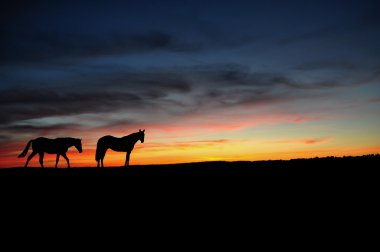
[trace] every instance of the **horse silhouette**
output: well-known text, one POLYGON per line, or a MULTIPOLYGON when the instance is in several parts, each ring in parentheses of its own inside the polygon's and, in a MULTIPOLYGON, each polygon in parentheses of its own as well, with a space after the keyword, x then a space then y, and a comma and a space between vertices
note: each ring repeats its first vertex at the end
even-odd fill
POLYGON ((40 158, 39 159, 40 164, 42 168, 44 168, 43 163, 44 153, 53 154, 57 154, 55 168, 57 168, 59 157, 62 156, 66 159, 69 169, 70 167, 69 160, 66 153, 70 147, 75 146, 79 153, 82 153, 82 146, 81 139, 71 138, 60 138, 52 139, 41 137, 35 139, 28 142, 24 150, 18 157, 25 157, 28 152, 31 144, 33 152, 28 157, 26 162, 25 167, 27 167, 30 160, 38 153, 40 158))
POLYGON ((97 146, 95 159, 97 162, 97 167, 99 167, 101 161, 101 167, 104 167, 103 161, 108 148, 117 152, 126 152, 126 156, 125 167, 129 165, 130 155, 137 141, 140 140, 144 144, 145 130, 139 131, 123 137, 119 138, 114 137, 109 135, 101 137, 97 142, 97 146))

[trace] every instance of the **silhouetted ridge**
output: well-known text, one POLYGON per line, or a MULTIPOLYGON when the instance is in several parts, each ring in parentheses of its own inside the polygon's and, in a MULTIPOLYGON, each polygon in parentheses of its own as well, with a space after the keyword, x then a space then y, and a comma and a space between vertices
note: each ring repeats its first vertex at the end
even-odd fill
POLYGON ((89 168, 65 169, 16 168, 8 169, 0 169, 0 175, 25 176, 75 176, 126 177, 136 177, 175 176, 179 177, 193 176, 202 177, 207 176, 238 177, 246 179, 257 179, 265 177, 275 179, 279 179, 283 182, 289 179, 303 179, 300 181, 306 181, 310 180, 317 181, 335 180, 356 181, 359 179, 374 179, 378 180, 380 173, 380 154, 355 157, 332 157, 303 159, 260 161, 254 161, 222 162, 224 161, 159 165, 143 165, 129 166, 127 169, 123 167, 99 168, 87 167, 89 168))

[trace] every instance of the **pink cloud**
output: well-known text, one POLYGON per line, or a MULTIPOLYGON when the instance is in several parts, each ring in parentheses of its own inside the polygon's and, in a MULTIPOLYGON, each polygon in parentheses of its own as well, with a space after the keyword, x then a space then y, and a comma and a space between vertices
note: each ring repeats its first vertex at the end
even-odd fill
POLYGON ((329 137, 325 137, 321 138, 309 138, 293 139, 283 140, 273 141, 270 142, 274 143, 279 143, 283 144, 294 143, 313 144, 316 144, 330 141, 334 139, 335 138, 329 137))
POLYGON ((242 130, 259 126, 260 125, 275 125, 281 123, 289 123, 298 124, 313 121, 318 119, 312 117, 304 116, 297 114, 279 114, 257 115, 238 113, 231 114, 231 113, 221 114, 216 115, 190 115, 180 121, 150 124, 147 128, 157 130, 169 134, 174 133, 179 136, 185 135, 188 136, 192 136, 204 133, 210 134, 208 133, 230 132, 242 130))
POLYGON ((232 140, 226 139, 216 139, 214 140, 210 140, 190 141, 176 141, 168 143, 168 142, 161 143, 155 142, 149 143, 145 143, 144 146, 136 146, 137 149, 144 148, 142 149, 153 150, 160 150, 178 148, 185 149, 183 148, 203 147, 207 147, 214 146, 219 144, 223 144, 227 143, 232 142, 232 140))

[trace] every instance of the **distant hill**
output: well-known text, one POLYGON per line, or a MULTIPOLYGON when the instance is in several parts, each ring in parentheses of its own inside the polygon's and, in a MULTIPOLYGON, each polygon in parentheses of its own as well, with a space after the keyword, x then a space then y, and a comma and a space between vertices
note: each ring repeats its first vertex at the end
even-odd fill
POLYGON ((0 178, 13 177, 118 177, 187 177, 220 177, 231 178, 235 177, 255 179, 260 178, 273 178, 282 179, 306 178, 317 179, 356 178, 360 177, 365 178, 378 178, 380 167, 380 154, 354 157, 329 157, 321 158, 284 160, 266 161, 256 161, 250 162, 246 161, 232 162, 208 162, 162 165, 147 165, 131 166, 127 168, 121 167, 97 168, 73 168, 69 169, 61 168, 57 169, 51 168, 8 168, 0 169, 0 178))
POLYGON ((327 213, 334 207, 345 205, 343 213, 352 206, 368 209, 376 209, 378 194, 380 190, 380 155, 368 155, 366 156, 337 158, 333 157, 305 159, 245 162, 209 162, 163 165, 144 165, 125 168, 118 167, 106 168, 59 168, 10 168, 0 169, 0 189, 4 209, 20 202, 25 205, 18 210, 28 212, 37 205, 48 205, 44 211, 54 213, 56 209, 67 206, 67 211, 75 213, 80 216, 88 214, 88 211, 82 213, 79 206, 93 204, 90 213, 102 214, 101 208, 116 210, 120 209, 143 209, 148 217, 165 205, 170 212, 178 211, 178 205, 185 209, 194 206, 202 213, 208 206, 218 205, 212 214, 225 209, 234 209, 236 217, 242 211, 249 209, 266 209, 278 215, 293 206, 295 213, 304 211, 306 205, 310 209, 317 209, 322 206, 327 213), (56 206, 52 208, 51 203, 55 202, 56 206), (13 203, 6 203, 7 199, 13 203))

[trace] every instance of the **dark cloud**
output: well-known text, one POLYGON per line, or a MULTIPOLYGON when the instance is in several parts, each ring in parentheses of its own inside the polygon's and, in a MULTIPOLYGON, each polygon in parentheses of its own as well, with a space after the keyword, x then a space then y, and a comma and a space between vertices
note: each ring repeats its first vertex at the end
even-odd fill
MULTIPOLYGON (((4 21, 0 29, 1 38, 0 43, 0 65, 15 64, 32 64, 36 65, 53 64, 73 64, 84 59, 105 56, 115 56, 137 54, 161 51, 180 53, 185 52, 190 53, 234 48, 253 43, 257 38, 246 33, 237 32, 229 28, 226 33, 226 27, 221 24, 213 25, 206 21, 201 21, 195 16, 179 17, 178 23, 174 22, 169 25, 166 24, 171 11, 166 10, 162 12, 156 11, 151 14, 143 12, 140 18, 129 5, 139 5, 135 3, 109 3, 96 4, 92 2, 87 5, 80 0, 78 6, 74 4, 50 3, 46 0, 39 3, 31 4, 13 4, 8 8, 9 18, 4 15, 4 21), (158 18, 158 23, 152 23, 149 18, 158 18), (136 21, 149 23, 148 28, 136 21), (136 23, 136 27, 131 27, 131 23, 136 23), (88 7, 93 4, 93 8, 88 7), (14 16, 17 11, 18 16, 14 16), (230 31, 234 33, 232 37, 230 31)), ((148 6, 141 5, 142 12, 148 6)), ((174 5, 170 2, 165 3, 169 5, 174 5)), ((160 8, 164 4, 158 4, 160 8)))
POLYGON ((2 123, 51 116, 56 116, 73 115, 90 112, 114 111, 124 106, 132 105, 137 106, 142 105, 141 98, 136 95, 126 92, 111 92, 104 90, 89 91, 73 90, 63 88, 58 90, 38 89, 11 90, 3 91, 0 95, 0 104, 2 108, 0 115, 0 122, 2 123))
POLYGON ((76 123, 61 123, 49 124, 45 125, 40 123, 36 124, 30 122, 22 124, 7 123, 0 126, 0 131, 2 135, 0 135, 0 143, 6 143, 13 140, 17 139, 19 136, 28 135, 32 134, 36 136, 46 136, 50 135, 59 137, 60 136, 71 136, 73 131, 79 137, 89 129, 85 128, 81 125, 76 123))
MULTIPOLYGON (((38 119, 55 116, 75 116, 87 113, 120 113, 123 117, 114 119, 107 118, 104 124, 113 127, 141 122, 146 122, 161 119, 179 118, 195 112, 207 114, 220 110, 241 106, 273 105, 278 103, 291 102, 304 99, 312 99, 324 94, 324 91, 356 85, 379 78, 378 72, 357 82, 347 82, 332 80, 326 80, 307 83, 303 83, 281 73, 255 72, 243 65, 226 64, 228 65, 181 67, 171 69, 131 70, 109 70, 100 72, 94 71, 87 75, 70 79, 66 85, 62 83, 56 86, 48 86, 37 88, 10 88, 3 90, 0 94, 0 123, 12 126, 17 122, 30 119, 38 119), (136 114, 141 114, 141 118, 135 118, 136 114)), ((38 130, 35 125, 30 125, 30 130, 38 130)), ((22 131, 21 125, 14 128, 22 131)))
POLYGON ((349 60, 322 60, 318 61, 313 61, 302 63, 295 67, 296 70, 312 71, 317 70, 331 69, 338 70, 350 71, 355 70, 359 70, 360 66, 356 63, 353 62, 349 60))
POLYGON ((51 133, 49 132, 54 132, 56 133, 62 131, 70 131, 76 129, 80 129, 82 125, 70 123, 72 124, 66 123, 68 124, 63 124, 43 125, 33 125, 29 124, 17 125, 12 125, 4 126, 0 127, 0 129, 8 132, 19 133, 30 133, 30 132, 42 134, 43 135, 51 133))
POLYGON ((130 126, 134 126, 139 124, 138 121, 132 118, 128 119, 122 119, 116 118, 118 119, 110 119, 103 123, 103 125, 94 128, 103 129, 103 128, 112 129, 116 129, 124 127, 124 128, 130 126))
MULTIPOLYGON (((174 103, 164 99, 171 94, 185 94, 191 91, 191 84, 182 76, 175 73, 164 73, 160 72, 156 73, 151 72, 139 73, 133 73, 115 72, 107 74, 94 74, 78 80, 73 80, 70 85, 49 86, 37 88, 12 88, 4 90, 0 94, 0 105, 2 108, 0 112, 0 123, 10 123, 22 120, 32 119, 53 116, 66 116, 79 115, 85 113, 98 113, 105 112, 114 113, 122 110, 126 111, 147 110, 153 111, 158 110, 171 110, 163 107, 174 103)), ((178 107, 181 104, 173 104, 178 107)))
POLYGON ((294 82, 290 79, 284 75, 275 73, 251 72, 251 71, 235 69, 228 69, 230 70, 225 69, 215 73, 212 73, 211 80, 217 83, 223 83, 229 85, 237 85, 254 87, 259 88, 272 88, 277 85, 284 85, 293 86, 294 82))
MULTIPOLYGON (((280 88, 314 90, 328 89, 333 88, 341 88, 358 85, 367 84, 380 78, 379 71, 376 69, 371 71, 367 69, 354 72, 350 72, 342 79, 338 79, 333 77, 325 76, 320 80, 301 81, 288 74, 272 72, 256 72, 249 69, 248 67, 240 65, 218 65, 220 66, 202 67, 195 67, 187 71, 191 71, 190 75, 195 76, 201 81, 207 82, 209 87, 214 88, 222 89, 225 87, 237 88, 242 87, 249 88, 256 94, 262 94, 274 91, 280 88)), ((302 67, 303 69, 312 71, 326 68, 318 62, 299 65, 298 69, 302 67)), ((330 66, 345 68, 345 71, 354 66, 349 63, 347 65, 338 63, 331 63, 330 66)), ((209 92, 210 96, 218 97, 219 90, 214 89, 209 92)))
POLYGON ((133 90, 140 89, 144 89, 144 91, 162 91, 167 93, 172 92, 178 92, 185 93, 190 91, 192 85, 189 81, 184 74, 178 73, 174 71, 169 71, 161 70, 151 71, 147 70, 145 71, 118 71, 114 72, 112 71, 106 74, 103 73, 100 75, 89 76, 86 82, 89 80, 92 86, 102 86, 105 84, 112 87, 133 88, 133 90))
MULTIPOLYGON (((217 107, 230 107, 244 105, 272 105, 278 102, 290 100, 289 94, 285 96, 285 93, 277 94, 267 91, 266 92, 258 90, 258 91, 249 89, 233 90, 228 89, 223 91, 219 91, 216 99, 212 100, 217 107)), ((204 97, 205 103, 210 101, 210 91, 204 97)))
POLYGON ((377 97, 369 99, 369 102, 372 103, 380 103, 380 97, 377 97))
MULTIPOLYGON (((278 44, 288 45, 288 44, 304 42, 316 42, 320 44, 323 42, 339 51, 345 48, 345 46, 349 45, 356 48, 367 49, 373 52, 376 47, 379 54, 378 45, 372 41, 380 38, 379 30, 380 26, 380 17, 377 10, 380 6, 378 1, 367 0, 365 1, 345 1, 339 4, 337 3, 340 1, 331 1, 332 4, 338 4, 333 7, 328 4, 323 8, 325 16, 328 13, 335 16, 332 22, 319 26, 314 27, 312 26, 302 32, 298 32, 290 35, 286 35, 282 38, 278 40, 278 44)), ((321 19, 317 19, 317 22, 323 23, 321 19)))
POLYGON ((68 63, 87 58, 102 56, 108 56, 128 54, 150 52, 159 50, 174 51, 180 52, 183 51, 196 51, 198 46, 179 42, 174 36, 164 32, 154 32, 137 34, 123 33, 116 33, 99 35, 99 34, 74 33, 36 32, 23 31, 19 32, 11 31, 8 32, 2 32, 2 39, 0 43, 0 64, 22 64, 29 63, 42 64, 43 62, 58 63, 68 63))
POLYGON ((1 142, 6 142, 11 139, 12 139, 12 136, 8 135, 0 135, 0 142, 3 143, 1 142))

